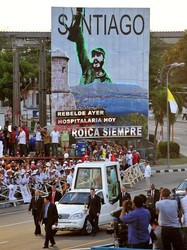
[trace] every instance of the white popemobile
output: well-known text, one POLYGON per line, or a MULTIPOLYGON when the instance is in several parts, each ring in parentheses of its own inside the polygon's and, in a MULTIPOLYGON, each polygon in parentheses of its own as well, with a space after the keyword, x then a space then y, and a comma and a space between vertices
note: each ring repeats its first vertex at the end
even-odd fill
POLYGON ((115 202, 112 206, 111 201, 117 197, 121 187, 120 169, 119 162, 101 161, 98 162, 89 162, 77 164, 75 168, 75 171, 72 183, 72 189, 62 197, 60 201, 56 203, 59 218, 57 226, 53 226, 53 230, 55 234, 59 230, 67 230, 71 231, 76 230, 81 230, 83 234, 91 234, 92 230, 92 226, 88 219, 88 211, 87 207, 88 197, 90 193, 90 188, 92 187, 96 189, 96 194, 100 196, 102 204, 99 219, 99 225, 108 224, 112 219, 110 212, 116 209, 119 205, 119 201, 115 202))

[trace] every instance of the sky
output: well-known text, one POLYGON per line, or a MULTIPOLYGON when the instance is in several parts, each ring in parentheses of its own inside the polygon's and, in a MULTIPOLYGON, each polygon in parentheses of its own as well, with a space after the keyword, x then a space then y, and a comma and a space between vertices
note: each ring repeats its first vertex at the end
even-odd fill
POLYGON ((128 7, 146 8, 150 8, 150 27, 151 31, 184 31, 187 27, 186 4, 186 0, 118 0, 65 0, 67 1, 61 0, 0 0, 0 31, 51 31, 51 6, 68 7, 121 7, 125 8, 128 7))

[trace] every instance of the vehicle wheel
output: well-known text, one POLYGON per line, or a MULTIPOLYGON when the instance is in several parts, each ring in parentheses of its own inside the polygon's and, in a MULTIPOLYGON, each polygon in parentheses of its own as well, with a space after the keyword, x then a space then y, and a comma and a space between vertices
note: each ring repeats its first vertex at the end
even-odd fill
POLYGON ((90 235, 92 232, 92 226, 89 220, 88 221, 88 216, 85 220, 84 226, 82 230, 82 234, 85 235, 90 235))
POLYGON ((56 235, 57 231, 58 230, 52 230, 53 235, 56 235))

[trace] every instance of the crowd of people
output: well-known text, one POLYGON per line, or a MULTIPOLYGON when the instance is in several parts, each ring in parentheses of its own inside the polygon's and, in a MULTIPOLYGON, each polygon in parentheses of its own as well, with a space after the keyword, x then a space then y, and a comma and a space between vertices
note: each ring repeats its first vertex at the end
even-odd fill
MULTIPOLYGON (((67 130, 58 131, 56 126, 51 132, 47 127, 42 128, 39 123, 37 123, 33 133, 31 133, 24 123, 20 128, 16 127, 16 126, 10 129, 7 121, 3 130, 0 130, 0 157, 5 156, 16 156, 25 157, 30 156, 30 153, 33 152, 34 156, 57 157, 61 156, 63 157, 66 152, 72 157, 77 156, 76 145, 76 141, 73 145, 70 142, 70 132, 67 130)), ((79 156, 82 155, 82 161, 87 160, 109 160, 114 161, 118 160, 123 169, 140 162, 140 153, 132 146, 123 145, 112 141, 103 140, 102 142, 92 141, 86 141, 86 146, 79 156)))
POLYGON ((37 123, 33 133, 29 131, 24 123, 19 129, 17 126, 12 127, 7 121, 3 129, 0 130, 0 158, 2 155, 17 156, 28 156, 32 150, 34 151, 36 156, 44 156, 48 157, 53 156, 57 157, 59 153, 58 150, 58 146, 61 145, 61 154, 63 155, 67 150, 69 146, 69 132, 64 130, 60 133, 55 126, 51 132, 48 131, 47 127, 41 127, 39 123, 37 123))
POLYGON ((36 189, 43 190, 45 185, 51 186, 54 182, 63 193, 70 189, 72 182, 73 175, 75 166, 77 162, 80 162, 80 160, 72 160, 69 159, 61 161, 61 162, 52 157, 50 161, 38 160, 34 161, 26 158, 27 159, 20 162, 16 161, 2 162, 1 160, 0 167, 0 190, 2 193, 3 189, 9 189, 9 200, 13 201, 19 198, 14 196, 18 187, 20 188, 23 197, 24 203, 30 202, 31 192, 36 189))
MULTIPOLYGON (((131 200, 130 194, 127 193, 124 185, 121 190, 121 194, 119 196, 120 204, 122 204, 122 209, 119 217, 114 219, 122 222, 128 225, 128 238, 127 242, 120 241, 126 246, 133 248, 142 249, 153 249, 168 250, 172 249, 179 250, 187 249, 187 235, 186 231, 187 219, 187 188, 186 191, 186 196, 181 199, 175 194, 174 190, 170 191, 169 189, 161 187, 160 189, 156 189, 154 184, 150 184, 150 188, 147 192, 147 195, 142 194, 135 196, 133 200, 131 200)), ((123 239, 126 239, 125 235, 122 235, 123 239)))
MULTIPOLYGON (((126 148, 116 144, 112 145, 105 142, 99 146, 94 142, 88 146, 83 156, 79 159, 67 158, 60 160, 52 156, 50 160, 32 160, 28 157, 21 161, 3 160, 0 163, 0 186, 1 192, 5 186, 9 191, 9 199, 12 201, 16 200, 20 194, 15 192, 19 186, 24 203, 30 203, 29 210, 32 211, 35 223, 35 235, 41 234, 40 222, 43 221, 46 229, 46 240, 43 247, 47 248, 50 240, 52 247, 55 243, 51 230, 45 217, 47 212, 45 210, 43 204, 46 204, 45 208, 53 210, 53 216, 56 210, 51 205, 61 198, 64 193, 68 192, 71 188, 74 171, 77 163, 91 160, 92 157, 95 160, 109 160, 114 161, 118 160, 120 162, 122 171, 132 164, 139 161, 139 154, 132 148, 126 148), (41 201, 41 197, 45 184, 49 194, 41 201), (106 158, 103 158, 103 153, 106 149, 106 158), (128 158, 131 158, 131 162, 128 166, 128 158), (38 216, 37 209, 40 210, 40 217, 38 216), (57 189, 61 190, 58 193, 57 189)), ((151 169, 148 160, 145 163, 145 175, 147 173, 146 182, 149 187, 146 195, 142 194, 131 199, 131 195, 127 192, 125 186, 122 186, 121 191, 116 199, 111 201, 111 205, 119 200, 119 205, 123 207, 121 214, 119 219, 128 225, 128 239, 127 246, 141 249, 187 249, 186 224, 187 226, 187 195, 181 200, 165 188, 156 189, 154 184, 150 184, 151 169), (183 236, 182 238, 181 229, 183 226, 183 236)), ((91 214, 94 221, 99 218, 99 207, 95 217, 91 214)), ((93 234, 96 234, 98 225, 95 222, 93 234)), ((53 217, 53 224, 57 223, 54 216, 53 217)), ((90 205, 93 201, 90 197, 90 205)), ((93 191, 90 195, 94 196, 93 191)))

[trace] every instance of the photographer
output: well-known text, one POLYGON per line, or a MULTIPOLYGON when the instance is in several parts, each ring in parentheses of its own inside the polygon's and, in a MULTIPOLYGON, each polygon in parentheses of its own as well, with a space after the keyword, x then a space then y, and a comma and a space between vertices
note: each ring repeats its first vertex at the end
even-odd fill
POLYGON ((143 201, 141 197, 137 196, 135 196, 132 205, 133 211, 127 214, 126 209, 126 202, 123 203, 123 207, 120 218, 123 222, 128 224, 128 241, 129 247, 141 249, 148 248, 150 239, 150 237, 148 229, 150 221, 151 218, 150 213, 147 209, 143 208, 143 201))
POLYGON ((158 214, 159 212, 160 224, 162 229, 161 231, 161 235, 163 244, 163 248, 169 250, 173 247, 176 249, 183 250, 183 245, 179 222, 178 214, 179 210, 177 201, 175 200, 171 200, 171 196, 170 198, 171 193, 169 189, 165 188, 164 188, 161 193, 161 198, 163 199, 157 202, 156 203, 156 209, 158 214))
POLYGON ((125 200, 127 201, 123 201, 123 207, 121 207, 111 213, 111 214, 114 218, 112 226, 113 230, 109 229, 108 233, 114 233, 114 238, 115 240, 114 245, 117 247, 126 247, 128 244, 128 225, 122 222, 120 218, 121 212, 122 214, 122 209, 124 208, 125 212, 127 213, 133 210, 132 208, 132 204, 131 200, 125 200))

